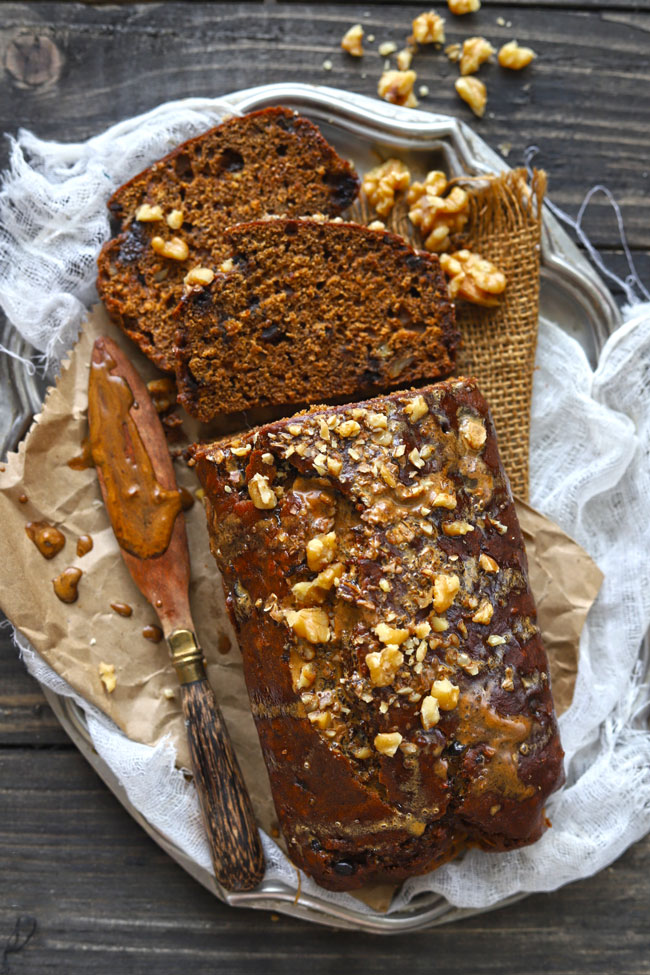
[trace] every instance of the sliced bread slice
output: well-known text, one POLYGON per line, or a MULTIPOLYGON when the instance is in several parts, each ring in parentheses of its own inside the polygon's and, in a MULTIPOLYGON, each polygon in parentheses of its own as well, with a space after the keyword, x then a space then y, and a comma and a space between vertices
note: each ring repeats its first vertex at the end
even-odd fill
POLYGON ((401 236, 351 223, 309 219, 273 218, 232 227, 225 236, 230 256, 208 286, 191 289, 182 302, 177 340, 177 375, 179 399, 190 414, 206 422, 217 415, 264 405, 314 403, 447 376, 453 371, 455 351, 460 339, 454 323, 454 312, 437 256, 415 251, 401 236))
POLYGON ((116 236, 104 245, 98 260, 98 290, 112 319, 138 344, 144 353, 166 372, 174 369, 173 343, 177 322, 173 313, 183 293, 183 280, 192 268, 218 265, 228 251, 223 237, 226 227, 272 213, 337 215, 353 202, 358 192, 358 179, 350 164, 340 158, 312 123, 286 108, 270 108, 232 119, 185 143, 117 190, 107 204, 117 224, 116 236))

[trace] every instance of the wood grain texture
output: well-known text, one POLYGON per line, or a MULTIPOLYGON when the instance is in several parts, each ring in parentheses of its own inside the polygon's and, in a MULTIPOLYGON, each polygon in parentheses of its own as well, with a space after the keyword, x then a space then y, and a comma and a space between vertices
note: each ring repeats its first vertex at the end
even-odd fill
POLYGON ((264 877, 265 866, 261 843, 250 798, 222 716, 207 679, 181 685, 181 701, 188 734, 188 740, 193 771, 217 879, 227 891, 246 891, 255 889, 264 877))
POLYGON ((397 972, 514 975, 610 975, 614 970, 629 975, 650 974, 650 935, 647 924, 647 877, 650 872, 650 838, 632 848, 611 868, 599 874, 596 897, 593 878, 551 894, 536 895, 505 909, 426 932, 386 939, 364 934, 329 931, 281 916, 231 909, 221 904, 160 851, 123 810, 78 753, 13 751, 0 756, 0 946, 11 931, 18 913, 36 917, 38 931, 23 954, 12 958, 13 975, 116 975, 175 975, 186 971, 196 975, 284 975, 295 972, 330 975, 342 969, 360 975, 393 975, 397 972), (25 766, 30 768, 29 782, 25 782, 25 766))
MULTIPOLYGON (((346 56, 339 46, 343 31, 357 20, 377 39, 403 41, 419 5, 196 3, 134 4, 121 7, 39 2, 3 4, 0 31, 0 61, 6 68, 0 95, 0 126, 11 133, 21 124, 44 137, 72 140, 86 138, 112 123, 175 97, 224 93, 232 89, 281 80, 319 82, 374 96, 383 61, 375 52, 360 60, 346 56), (64 59, 58 80, 20 87, 6 67, 7 51, 19 38, 23 48, 29 37, 50 37, 64 59), (332 61, 331 72, 321 67, 326 58, 332 61)), ((508 72, 492 64, 480 69, 489 94, 486 118, 477 121, 452 88, 458 70, 441 53, 426 49, 414 61, 419 81, 431 89, 421 107, 456 114, 468 121, 494 146, 509 145, 509 163, 520 164, 524 148, 535 143, 541 149, 536 162, 551 174, 550 192, 561 207, 577 204, 589 186, 606 180, 620 201, 633 246, 650 249, 650 26, 650 11, 639 13, 603 7, 599 10, 525 8, 491 5, 470 18, 447 18, 447 39, 454 42, 480 30, 496 45, 512 38, 533 46, 540 56, 525 72, 508 72), (499 16, 512 26, 498 26, 499 16)), ((594 237, 599 244, 613 243, 608 207, 598 199, 593 204, 594 237)))
MULTIPOLYGON (((0 955, 20 913, 37 918, 37 932, 23 952, 9 957, 13 975, 126 973, 252 975, 307 971, 312 975, 340 971, 393 975, 396 971, 552 975, 650 975, 650 936, 646 917, 650 893, 650 837, 635 846, 607 871, 554 893, 535 895, 511 907, 428 932, 388 940, 324 930, 285 918, 229 909, 204 890, 161 852, 119 805, 60 729, 37 687, 17 659, 7 631, 0 631, 0 955)), ((405 37, 411 17, 428 5, 385 3, 161 3, 106 5, 31 2, 0 5, 0 128, 13 133, 21 125, 46 138, 77 141, 166 99, 209 94, 280 80, 325 83, 372 95, 383 63, 375 53, 356 63, 338 49, 343 30, 360 19, 378 42, 405 37), (329 73, 321 65, 327 57, 333 62, 329 73)), ((623 0, 539 0, 485 1, 478 16, 447 20, 450 41, 483 32, 494 43, 515 37, 541 54, 528 73, 509 76, 493 66, 481 69, 489 91, 488 112, 475 128, 490 144, 508 151, 508 163, 516 166, 530 143, 540 147, 537 163, 549 172, 551 197, 574 216, 588 186, 605 180, 620 201, 640 273, 650 282, 650 4, 623 0), (513 26, 499 27, 499 16, 513 26)), ((454 112, 474 124, 474 119, 452 90, 456 69, 432 51, 414 62, 421 82, 432 90, 421 107, 454 112)), ((587 217, 586 228, 606 250, 607 263, 622 277, 627 273, 610 207, 598 200, 587 217)), ((6 165, 8 146, 0 144, 0 167, 6 165)))

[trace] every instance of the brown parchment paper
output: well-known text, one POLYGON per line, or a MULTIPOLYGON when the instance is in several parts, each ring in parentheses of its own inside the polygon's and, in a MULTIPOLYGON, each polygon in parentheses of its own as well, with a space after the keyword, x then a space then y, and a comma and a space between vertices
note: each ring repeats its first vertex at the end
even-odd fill
MULTIPOLYGON (((168 734, 176 748, 178 765, 190 766, 175 677, 164 641, 155 645, 142 637, 142 627, 157 620, 154 612, 137 590, 123 562, 100 495, 94 468, 73 471, 66 462, 80 454, 80 445, 87 432, 87 380, 92 343, 99 334, 110 334, 126 352, 145 381, 160 374, 110 322, 102 308, 94 308, 56 386, 48 392, 44 407, 24 441, 0 471, 0 519, 5 553, 0 563, 0 607, 50 665, 84 698, 102 710, 132 739, 152 745, 168 734), (66 545, 54 559, 46 561, 24 531, 27 521, 48 521, 66 534, 66 545), (66 606, 55 597, 51 580, 69 565, 82 569, 78 602, 66 606), (112 694, 106 693, 99 677, 99 662, 114 664, 118 684, 112 694), (83 558, 75 554, 79 535, 89 533, 95 545, 83 558), (134 608, 131 618, 120 617, 109 606, 120 601, 134 608), (171 701, 163 693, 168 687, 177 692, 171 701)), ((226 612, 221 583, 209 549, 203 506, 199 501, 185 514, 192 566, 190 597, 197 633, 207 659, 209 678, 224 713, 260 825, 274 836, 277 824, 267 775, 250 710, 236 640, 226 612), (225 643, 231 646, 226 654, 218 650, 225 643)), ((585 617, 600 587, 602 575, 586 553, 556 526, 522 501, 517 506, 528 553, 531 585, 538 604, 540 623, 548 653, 556 707, 561 714, 571 702, 576 675, 579 637, 585 617)), ((181 459, 174 461, 178 483, 192 492, 198 487, 193 473, 181 459)), ((378 909, 386 909, 389 889, 380 886, 362 898, 378 909)), ((198 435, 190 420, 183 423, 190 438, 198 435)))

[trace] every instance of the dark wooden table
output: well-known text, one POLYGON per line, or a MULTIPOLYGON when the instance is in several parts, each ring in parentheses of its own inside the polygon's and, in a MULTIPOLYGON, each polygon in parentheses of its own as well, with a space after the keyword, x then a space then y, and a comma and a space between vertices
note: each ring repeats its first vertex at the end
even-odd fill
MULTIPOLYGON (((57 971, 66 975, 218 973, 352 972, 527 973, 650 973, 650 837, 599 875, 553 893, 533 896, 511 907, 431 931, 390 940, 325 930, 278 916, 227 909, 169 860, 128 816, 60 730, 39 689, 19 663, 6 630, 0 633, 0 970, 27 975, 57 971), (19 916, 36 919, 36 932, 21 952, 4 955, 19 916)), ((346 28, 359 20, 378 42, 405 38, 411 18, 426 7, 393 3, 307 4, 267 3, 174 3, 113 6, 71 3, 4 3, 0 5, 0 131, 15 132, 19 125, 56 140, 83 140, 114 122, 176 97, 208 95, 279 80, 319 82, 374 95, 382 61, 375 53, 358 62, 342 54, 338 44, 346 28)), ((509 163, 520 163, 526 146, 539 145, 538 163, 549 171, 552 199, 574 215, 587 188, 604 181, 618 197, 639 272, 650 282, 650 3, 627 0, 524 0, 499 4, 486 0, 480 13, 468 19, 447 18, 450 41, 479 32, 500 43, 513 37, 534 47, 540 57, 525 74, 507 74, 494 66, 481 71, 489 90, 488 112, 476 130, 495 147, 509 147, 509 163)), ((428 53, 417 59, 418 81, 431 89, 421 106, 474 120, 451 87, 457 70, 441 54, 428 53)), ((627 274, 613 216, 601 199, 595 200, 585 226, 613 269, 627 274)), ((7 146, 0 147, 0 166, 6 166, 7 146)))

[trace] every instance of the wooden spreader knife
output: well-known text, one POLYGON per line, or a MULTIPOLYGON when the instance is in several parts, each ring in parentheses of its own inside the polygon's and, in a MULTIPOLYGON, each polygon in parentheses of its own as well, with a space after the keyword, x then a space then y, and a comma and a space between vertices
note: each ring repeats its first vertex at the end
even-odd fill
POLYGON ((259 885, 264 873, 264 858, 252 807, 224 722, 207 678, 203 656, 195 637, 188 596, 190 569, 188 547, 180 496, 162 425, 143 381, 111 338, 101 337, 94 342, 89 379, 89 414, 90 446, 104 501, 126 565, 139 589, 156 610, 180 684, 182 707, 186 725, 193 773, 218 882, 228 891, 248 891, 259 885))

